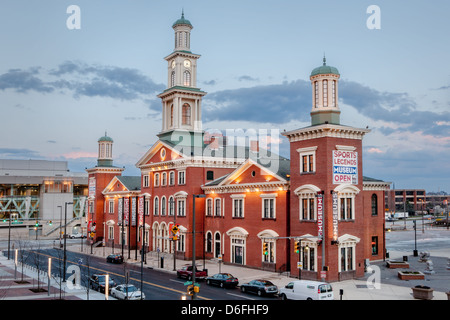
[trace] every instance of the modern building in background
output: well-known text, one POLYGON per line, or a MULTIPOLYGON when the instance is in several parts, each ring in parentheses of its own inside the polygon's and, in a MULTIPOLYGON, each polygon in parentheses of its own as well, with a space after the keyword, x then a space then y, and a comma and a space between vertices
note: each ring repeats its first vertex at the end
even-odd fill
POLYGON ((139 177, 122 177, 123 168, 112 166, 112 139, 106 135, 99 140, 99 154, 97 166, 87 169, 89 176, 89 221, 92 240, 112 247, 130 251, 136 249, 174 254, 177 258, 191 260, 194 254, 197 259, 214 259, 226 263, 280 272, 289 271, 291 275, 309 279, 324 279, 331 281, 360 277, 368 260, 382 260, 385 254, 384 220, 385 192, 391 183, 363 176, 362 139, 370 130, 346 126, 340 123, 339 95, 338 91, 340 75, 337 69, 326 64, 325 57, 322 65, 312 71, 310 78, 312 86, 311 126, 282 133, 290 142, 290 160, 261 147, 258 140, 249 139, 243 144, 235 143, 233 137, 205 133, 202 128, 202 97, 207 94, 197 87, 197 62, 201 55, 192 53, 190 48, 192 24, 183 16, 173 24, 175 45, 173 52, 166 57, 168 88, 158 95, 162 101, 162 129, 153 145, 135 164, 142 171, 139 177))
POLYGON ((79 173, 69 172, 67 161, 27 160, 0 160, 0 218, 8 218, 10 214, 24 221, 31 220, 47 221, 45 222, 60 220, 62 215, 64 215, 65 203, 73 203, 73 216, 71 204, 69 220, 75 218, 85 216, 85 206, 88 193, 87 184, 87 174, 84 172, 79 173))

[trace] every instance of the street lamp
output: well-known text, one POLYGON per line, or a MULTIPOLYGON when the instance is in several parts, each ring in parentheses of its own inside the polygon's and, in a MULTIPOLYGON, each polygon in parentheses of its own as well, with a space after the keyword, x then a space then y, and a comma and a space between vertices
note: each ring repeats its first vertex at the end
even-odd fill
POLYGON ((73 202, 65 202, 65 211, 64 230, 64 250, 63 259, 64 263, 63 264, 63 279, 65 282, 66 278, 66 262, 67 258, 66 253, 66 240, 67 236, 66 232, 67 222, 67 205, 73 205, 73 202))
MULTIPOLYGON (((195 257, 196 259, 195 246, 195 199, 198 198, 206 198, 206 194, 193 194, 193 203, 192 222, 193 226, 192 239, 192 266, 192 282, 195 287, 196 266, 195 257)), ((192 296, 192 300, 194 300, 196 295, 195 290, 192 296)))
POLYGON ((59 248, 61 248, 61 237, 62 231, 61 233, 62 229, 61 231, 62 227, 62 206, 58 206, 56 207, 60 208, 60 221, 59 236, 59 248))

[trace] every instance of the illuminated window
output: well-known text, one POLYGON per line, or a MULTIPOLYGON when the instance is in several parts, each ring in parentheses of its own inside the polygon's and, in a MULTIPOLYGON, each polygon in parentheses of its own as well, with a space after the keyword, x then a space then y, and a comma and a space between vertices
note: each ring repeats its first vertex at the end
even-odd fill
POLYGON ((315 81, 314 84, 315 90, 314 88, 315 92, 315 97, 314 106, 317 107, 318 107, 319 99, 319 88, 318 81, 315 81))
POLYGON ((323 106, 326 107, 328 106, 328 82, 327 80, 323 80, 323 106))
POLYGON ((185 72, 184 70, 183 76, 183 80, 184 86, 191 86, 191 76, 190 72, 186 70, 185 72))
POLYGON ((191 108, 189 104, 185 103, 182 108, 182 124, 185 125, 190 125, 191 123, 191 108))

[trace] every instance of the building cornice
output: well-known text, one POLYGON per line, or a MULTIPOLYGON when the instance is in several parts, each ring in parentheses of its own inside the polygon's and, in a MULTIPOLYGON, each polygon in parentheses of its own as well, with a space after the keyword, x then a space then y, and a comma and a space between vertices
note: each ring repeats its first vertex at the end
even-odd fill
POLYGON ((326 137, 353 139, 362 140, 364 135, 372 130, 331 124, 323 124, 321 125, 313 126, 294 130, 281 133, 289 139, 289 142, 292 142, 308 140, 326 137))

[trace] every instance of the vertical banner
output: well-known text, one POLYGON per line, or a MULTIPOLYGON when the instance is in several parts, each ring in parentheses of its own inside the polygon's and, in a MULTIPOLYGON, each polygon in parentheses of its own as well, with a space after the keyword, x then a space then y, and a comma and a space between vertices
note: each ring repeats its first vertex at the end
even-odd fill
POLYGON ((138 198, 134 197, 130 199, 132 199, 131 206, 132 213, 131 211, 131 226, 136 226, 136 219, 137 199, 138 198))
POLYGON ((139 197, 138 202, 138 225, 141 226, 143 225, 143 221, 144 207, 144 201, 143 197, 139 197))
POLYGON ((129 220, 129 198, 127 197, 128 198, 124 198, 124 215, 125 225, 128 226, 129 220))
POLYGON ((123 198, 119 198, 118 201, 118 224, 121 224, 122 222, 122 204, 123 198))
POLYGON ((317 194, 317 217, 318 233, 318 237, 321 238, 322 238, 323 234, 323 196, 322 192, 321 192, 317 194))
POLYGON ((89 179, 89 197, 91 198, 95 198, 96 188, 96 181, 94 177, 93 177, 89 179))
POLYGON ((338 237, 338 194, 337 192, 333 192, 332 194, 332 198, 333 218, 333 240, 336 241, 337 241, 338 237))

